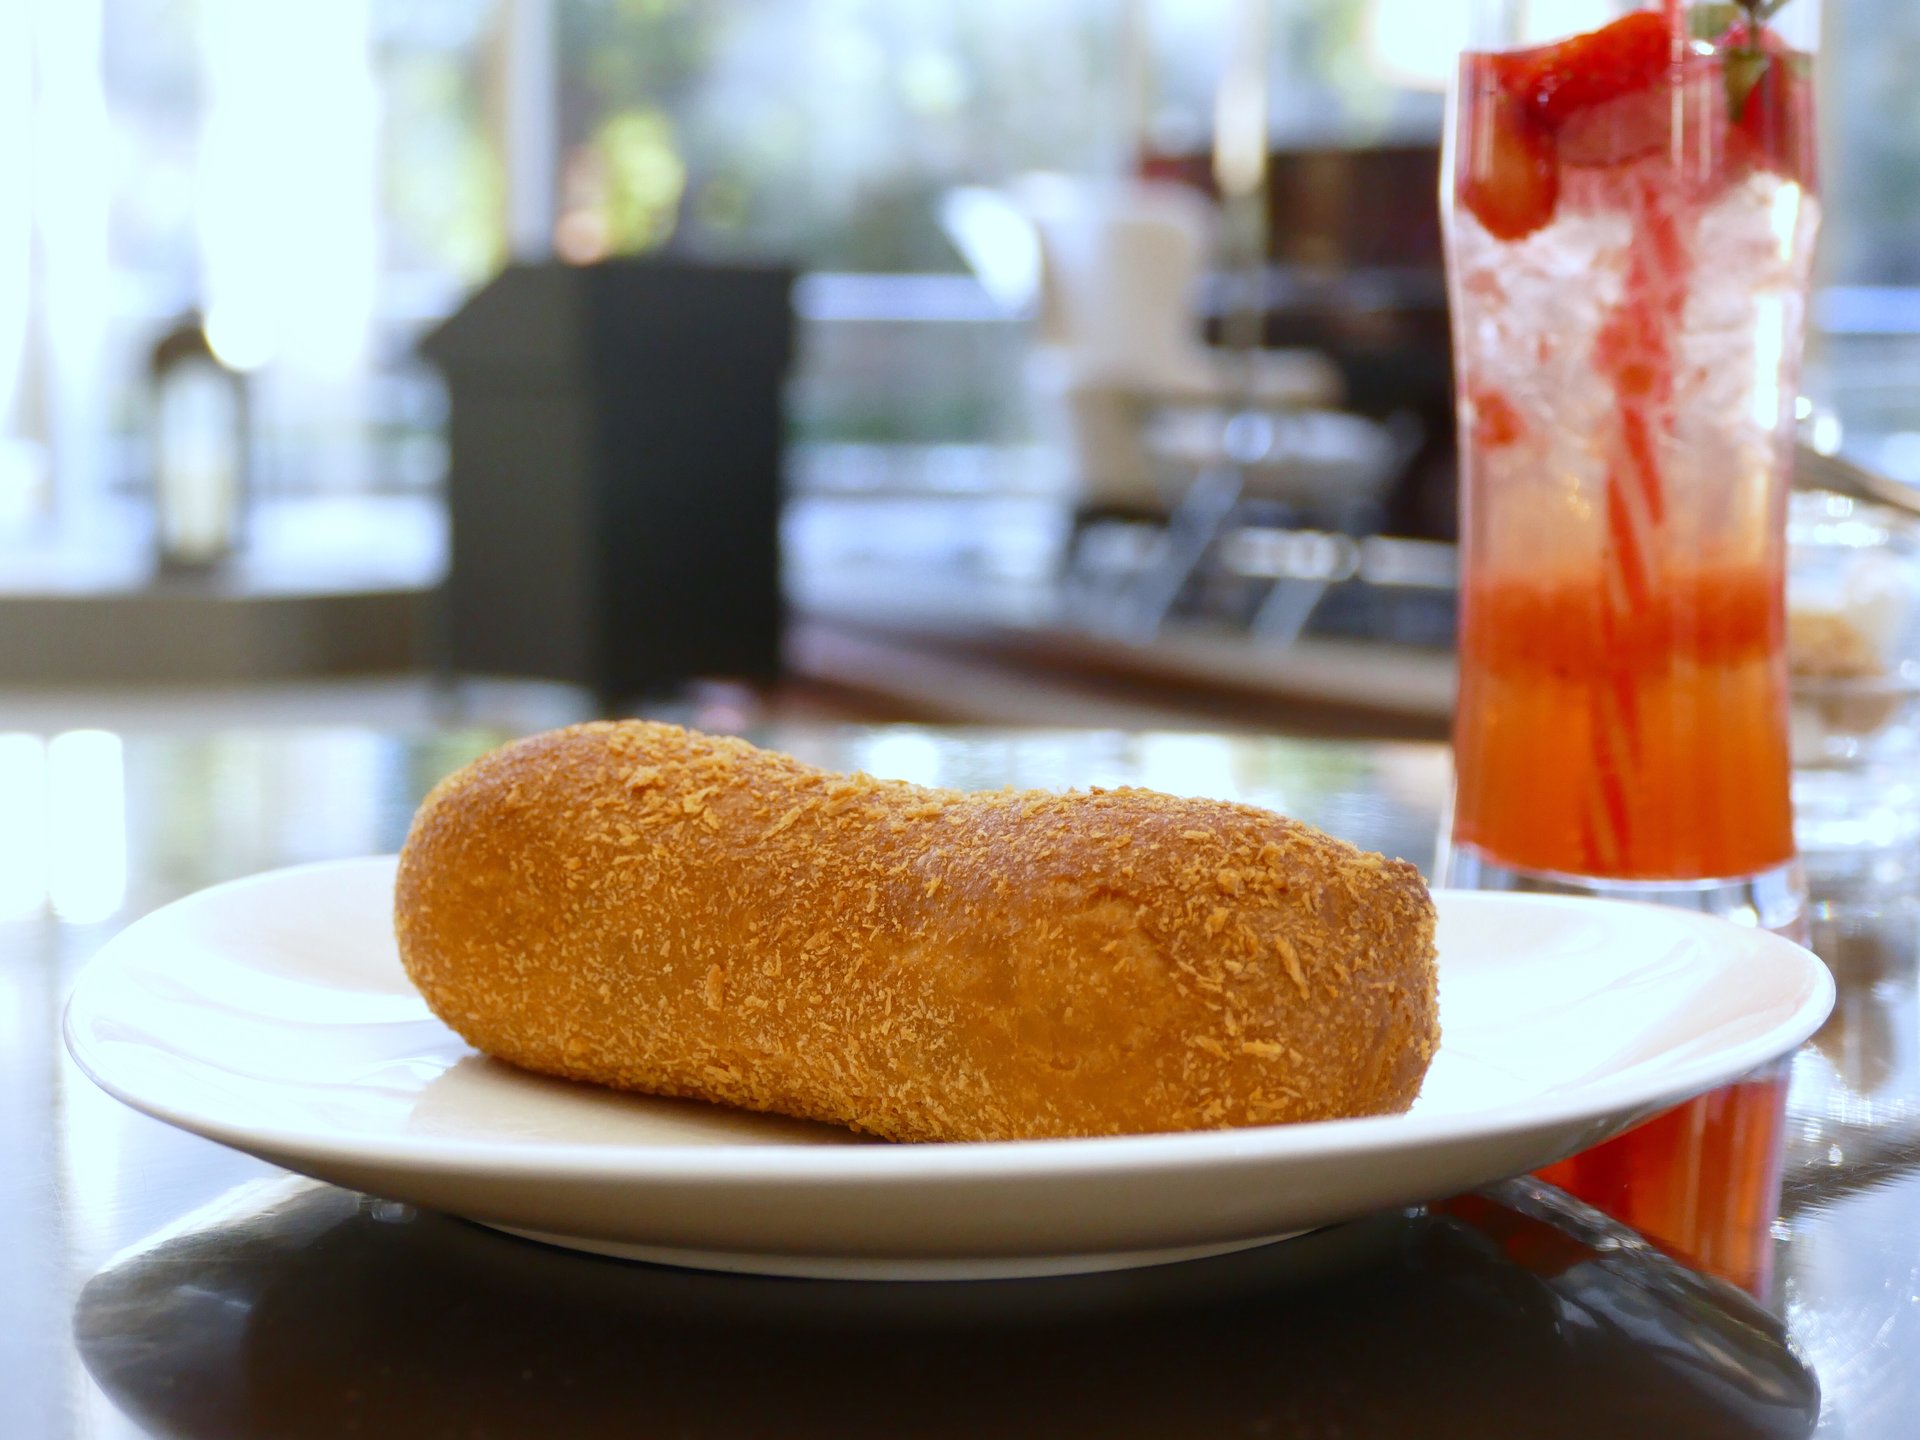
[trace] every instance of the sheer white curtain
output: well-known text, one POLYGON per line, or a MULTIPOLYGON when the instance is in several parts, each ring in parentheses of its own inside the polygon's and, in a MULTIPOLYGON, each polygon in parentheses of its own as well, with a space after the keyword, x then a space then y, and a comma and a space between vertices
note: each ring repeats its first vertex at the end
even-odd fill
POLYGON ((34 72, 31 15, 25 5, 0 5, 0 522, 24 518, 44 499, 44 466, 40 446, 31 438, 23 383, 34 276, 32 195, 33 169, 34 72))
POLYGON ((323 489, 362 483, 365 380, 378 273, 377 106, 371 59, 369 0, 330 0, 325 4, 262 4, 257 0, 204 0, 201 11, 204 93, 197 216, 209 341, 225 361, 240 369, 258 369, 262 427, 270 433, 301 432, 299 462, 315 471, 301 478, 323 489))
MULTIPOLYGON (((174 13, 190 53, 167 118, 191 138, 193 163, 172 185, 183 244, 151 253, 152 236, 128 217, 154 189, 151 111, 109 89, 106 58, 110 38, 126 52, 134 19, 112 0, 0 0, 0 522, 15 530, 57 520, 60 539, 84 546, 95 525, 125 526, 111 492, 143 476, 143 379, 147 347, 179 310, 201 305, 224 358, 257 372, 260 429, 297 457, 304 487, 349 487, 363 480, 369 347, 380 279, 379 106, 372 59, 372 0, 289 3, 207 0, 174 13)), ((129 63, 143 70, 163 62, 137 50, 138 35, 129 63)))
POLYGON ((56 492, 69 509, 84 513, 98 493, 101 468, 99 419, 104 401, 99 363, 107 312, 108 133, 99 62, 101 13, 99 0, 19 0, 0 7, 0 518, 25 519, 51 512, 55 474, 73 474, 75 483, 56 492))

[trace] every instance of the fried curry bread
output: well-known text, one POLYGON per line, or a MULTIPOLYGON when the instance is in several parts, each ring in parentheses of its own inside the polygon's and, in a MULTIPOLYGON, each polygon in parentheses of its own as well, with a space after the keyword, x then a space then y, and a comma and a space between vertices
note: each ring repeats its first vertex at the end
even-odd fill
POLYGON ((434 1012, 481 1052, 543 1074, 802 1117, 903 1141, 1007 1140, 1247 1126, 1403 1111, 1415 1098, 1438 1041, 1433 904, 1413 865, 1364 852, 1296 821, 1251 806, 1137 790, 960 792, 822 770, 743 742, 640 721, 581 725, 506 745, 444 780, 421 806, 399 862, 395 922, 403 966, 434 1012))

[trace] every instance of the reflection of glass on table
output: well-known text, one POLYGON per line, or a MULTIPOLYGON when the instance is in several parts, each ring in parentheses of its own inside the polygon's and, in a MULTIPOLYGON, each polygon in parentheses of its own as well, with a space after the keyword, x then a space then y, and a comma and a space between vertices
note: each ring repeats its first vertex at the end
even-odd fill
POLYGON ((1538 1172, 1540 1177, 1630 1226, 1682 1261, 1764 1298, 1770 1291, 1773 1253, 1772 1228, 1780 1198, 1783 1126, 1787 1096, 1787 1068, 1777 1065, 1760 1074, 1689 1100, 1598 1146, 1538 1172))

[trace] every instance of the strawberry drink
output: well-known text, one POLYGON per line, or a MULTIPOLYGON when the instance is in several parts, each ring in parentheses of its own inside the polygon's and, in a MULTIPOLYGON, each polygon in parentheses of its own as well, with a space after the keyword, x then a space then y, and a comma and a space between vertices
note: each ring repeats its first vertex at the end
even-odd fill
POLYGON ((1458 73, 1445 189, 1462 463, 1462 599, 1455 805, 1445 880, 1456 885, 1636 893, 1774 925, 1791 923, 1801 904, 1789 801, 1784 605, 1785 476, 1810 259, 1817 222, 1810 62, 1775 30, 1779 0, 1631 9, 1606 27, 1541 46, 1467 52, 1458 73))

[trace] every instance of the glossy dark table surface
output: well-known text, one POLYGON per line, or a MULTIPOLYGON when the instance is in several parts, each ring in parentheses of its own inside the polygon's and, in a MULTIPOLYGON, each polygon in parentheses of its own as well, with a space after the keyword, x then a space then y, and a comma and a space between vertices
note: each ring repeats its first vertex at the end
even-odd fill
MULTIPOLYGON (((577 1257, 301 1179, 141 1117, 96 1091, 67 1061, 57 1035, 61 1001, 79 965, 122 924, 204 884, 284 864, 395 849, 417 800, 438 776, 501 737, 316 730, 181 736, 0 737, 0 962, 0 1437, 959 1436, 1908 1436, 1920 1434, 1920 889, 1897 854, 1819 887, 1813 941, 1840 981, 1835 1017, 1793 1060, 1772 1281, 1757 1299, 1673 1261, 1631 1232, 1528 1179, 1209 1262, 1094 1277, 985 1284, 842 1284, 708 1275, 577 1257)), ((753 737, 834 766, 960 786, 1134 784, 1269 803, 1370 847, 1428 862, 1447 780, 1440 748, 1079 732, 989 733, 892 728, 766 731, 753 737)))

